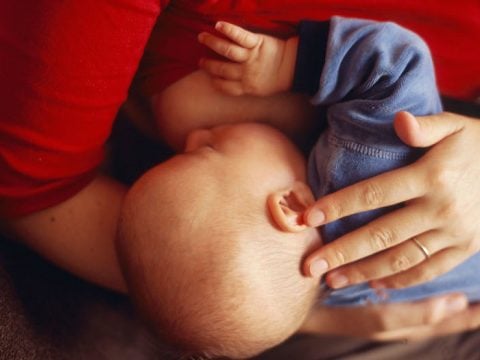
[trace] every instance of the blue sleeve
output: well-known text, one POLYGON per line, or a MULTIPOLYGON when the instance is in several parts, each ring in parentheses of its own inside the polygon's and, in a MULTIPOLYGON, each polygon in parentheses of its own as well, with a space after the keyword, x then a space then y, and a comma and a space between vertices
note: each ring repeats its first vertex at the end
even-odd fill
MULTIPOLYGON (((328 125, 311 152, 308 167, 309 182, 316 196, 320 197, 354 183, 412 162, 419 156, 420 152, 403 144, 394 132, 393 119, 397 111, 406 110, 416 115, 425 115, 441 112, 441 103, 436 86, 433 66, 429 50, 423 40, 415 34, 393 23, 334 17, 328 22, 302 22, 299 31, 300 36, 294 85, 294 90, 310 94, 312 103, 327 108, 327 119, 328 125)), ((369 222, 390 209, 381 209, 350 216, 323 227, 323 239, 328 242, 369 222)))

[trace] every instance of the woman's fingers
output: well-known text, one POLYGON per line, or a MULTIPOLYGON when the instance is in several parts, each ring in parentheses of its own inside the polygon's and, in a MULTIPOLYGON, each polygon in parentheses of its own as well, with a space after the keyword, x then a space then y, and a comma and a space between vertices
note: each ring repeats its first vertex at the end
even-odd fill
MULTIPOLYGON (((419 234, 430 230, 432 226, 432 222, 428 215, 421 204, 412 204, 394 211, 374 220, 368 224, 339 238, 332 242, 323 246, 308 256, 304 263, 305 265, 305 273, 317 277, 330 270, 375 254, 399 244, 419 234)), ((342 276, 332 277, 327 278, 330 280, 329 285, 335 288, 341 287, 349 285, 349 279, 342 276)))
POLYGON ((470 305, 469 307, 462 311, 457 312, 454 316, 447 317, 443 320, 435 325, 430 327, 423 332, 419 332, 418 336, 422 338, 426 338, 434 336, 440 336, 455 333, 476 330, 480 329, 480 304, 476 304, 474 305, 470 305))
MULTIPOLYGON (((415 341, 462 332, 477 330, 480 328, 480 305, 469 305, 467 308, 467 300, 463 300, 465 304, 463 310, 461 307, 461 298, 458 298, 457 305, 452 297, 453 302, 448 302, 443 306, 438 303, 433 304, 436 308, 435 312, 440 315, 437 321, 420 326, 418 326, 379 333, 374 338, 378 340, 397 340, 402 339, 415 341), (458 310, 454 309, 458 306, 458 310)), ((406 312, 409 318, 411 312, 406 312)), ((402 314, 405 316, 405 312, 402 314)))
POLYGON ((414 303, 407 303, 405 307, 392 308, 388 306, 395 305, 400 306, 404 304, 392 304, 385 305, 385 312, 384 321, 393 320, 390 325, 386 324, 386 330, 378 332, 372 336, 374 339, 387 341, 396 340, 412 340, 416 341, 450 334, 475 330, 480 327, 480 305, 469 305, 466 297, 461 294, 449 294, 449 295, 425 300, 414 303), (410 323, 411 327, 404 327, 398 326, 403 323, 410 323))
POLYGON ((414 302, 367 305, 361 308, 320 307, 313 310, 302 327, 302 331, 320 334, 333 334, 345 336, 356 336, 380 340, 401 340, 407 338, 415 338, 416 332, 421 329, 425 332, 429 331, 430 336, 434 336, 436 326, 469 310, 467 298, 462 294, 456 293, 431 297, 427 299, 414 302))
MULTIPOLYGON (((442 238, 438 231, 429 231, 410 239, 406 240, 398 245, 384 251, 368 257, 351 264, 346 265, 339 269, 334 270, 327 275, 328 282, 331 282, 330 277, 336 277, 341 276, 346 277, 351 285, 377 279, 382 279, 379 281, 372 281, 371 286, 378 288, 389 287, 390 281, 384 284, 382 280, 390 276, 392 281, 396 281, 393 275, 404 272, 428 260, 427 256, 432 257, 438 252, 445 249, 450 246, 449 239, 442 238)), ((404 285, 411 285, 420 279, 415 279, 405 278, 412 282, 404 285)))
POLYGON ((448 113, 442 113, 437 115, 423 116, 416 117, 407 112, 400 112, 395 115, 394 127, 398 136, 408 145, 418 147, 425 147, 432 146, 450 135, 462 130, 464 128, 465 124, 461 116, 448 113))
MULTIPOLYGON (((305 212, 305 222, 310 226, 315 227, 355 213, 400 203, 424 195, 429 189, 428 174, 423 174, 424 167, 413 164, 412 165, 388 172, 352 185, 336 192, 325 196, 319 200, 305 212)), ((411 146, 429 146, 452 134, 462 130, 465 124, 464 118, 457 115, 445 113, 437 115, 416 118, 405 112, 397 114, 395 125, 398 135, 411 146)))
POLYGON ((373 279, 372 285, 376 287, 399 288, 426 282, 445 273, 480 250, 480 228, 477 223, 480 212, 480 197, 478 155, 480 132, 480 123, 472 119, 447 113, 415 119, 410 114, 402 113, 396 117, 396 131, 409 145, 424 146, 434 145, 428 152, 412 165, 371 178, 326 196, 315 203, 305 214, 306 223, 312 226, 324 224, 355 213, 404 202, 407 206, 385 215, 317 250, 305 260, 305 273, 314 276, 319 276, 332 269, 336 269, 327 275, 327 284, 336 288, 373 279))
POLYGON ((236 63, 232 63, 210 59, 201 59, 199 63, 200 68, 206 71, 213 77, 219 77, 228 80, 240 81, 242 78, 242 66, 236 63))
POLYGON ((220 38, 211 34, 207 32, 203 32, 198 35, 198 41, 209 48, 213 51, 222 56, 230 60, 237 62, 243 62, 248 60, 250 55, 250 50, 241 46, 235 44, 228 40, 220 38))
POLYGON ((401 203, 421 196, 426 193, 428 185, 422 168, 413 164, 377 176, 357 183, 321 198, 305 212, 304 217, 305 223, 309 226, 314 227, 322 225, 352 214, 365 211, 401 203))
POLYGON ((389 340, 400 336, 399 331, 405 331, 408 333, 414 328, 421 328, 425 326, 434 326, 455 314, 465 310, 468 306, 468 302, 466 298, 463 294, 454 294, 450 294, 437 296, 414 302, 391 304, 377 305, 377 309, 371 309, 377 313, 376 319, 378 323, 376 326, 379 329, 375 338, 379 340, 389 340))
POLYGON ((256 34, 250 32, 240 27, 227 22, 220 21, 216 23, 215 28, 217 31, 221 33, 234 42, 243 47, 249 49, 253 48, 258 45, 262 38, 256 34))
POLYGON ((467 259, 470 256, 466 252, 454 247, 450 247, 434 254, 433 256, 408 270, 374 282, 371 286, 379 288, 404 288, 404 287, 417 285, 434 279, 440 275, 445 273, 452 269, 459 264, 467 259))

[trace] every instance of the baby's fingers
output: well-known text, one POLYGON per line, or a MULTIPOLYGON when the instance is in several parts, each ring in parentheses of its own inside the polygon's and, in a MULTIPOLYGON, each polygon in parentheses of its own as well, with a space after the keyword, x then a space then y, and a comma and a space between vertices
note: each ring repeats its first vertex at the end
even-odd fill
POLYGON ((245 95, 245 92, 241 83, 237 81, 234 81, 222 79, 217 77, 212 79, 213 86, 217 89, 226 94, 234 96, 238 96, 245 95))
POLYGON ((232 63, 221 61, 209 59, 201 59, 199 63, 199 67, 204 70, 212 76, 214 77, 218 77, 229 80, 235 80, 239 81, 242 77, 242 70, 241 65, 236 63, 232 63))
POLYGON ((243 62, 249 59, 250 50, 243 47, 237 45, 228 40, 220 38, 211 34, 206 32, 203 32, 198 35, 198 41, 202 44, 206 46, 216 53, 229 59, 236 62, 243 62))
POLYGON ((258 45, 260 41, 260 37, 256 34, 250 32, 240 27, 227 22, 220 21, 215 24, 215 29, 239 45, 245 48, 249 49, 253 48, 258 45))

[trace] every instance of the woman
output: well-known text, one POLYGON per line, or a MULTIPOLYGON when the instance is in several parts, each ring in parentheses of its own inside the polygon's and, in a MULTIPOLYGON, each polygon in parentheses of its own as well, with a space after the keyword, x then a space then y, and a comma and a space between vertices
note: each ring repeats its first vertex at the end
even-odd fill
MULTIPOLYGON (((126 0, 121 2, 85 1, 68 4, 61 1, 41 0, 32 5, 10 0, 1 0, 0 5, 0 143, 0 211, 5 228, 10 234, 61 267, 97 284, 119 290, 125 289, 113 245, 118 213, 126 188, 112 179, 97 174, 96 169, 102 158, 102 147, 108 136, 116 113, 124 99, 154 22, 161 9, 159 0, 126 0)), ((428 146, 437 142, 415 168, 406 168, 402 175, 416 187, 425 188, 425 175, 438 161, 446 163, 442 169, 460 160, 467 164, 480 143, 480 132, 475 121, 444 113, 442 121, 433 123, 432 138, 423 138, 414 132, 415 120, 400 127, 407 141, 414 145, 428 146)), ((418 309, 411 319, 390 318, 398 309, 395 305, 373 308, 366 313, 366 318, 376 317, 378 325, 362 331, 362 335, 387 338, 408 337, 412 329, 421 327, 424 336, 435 335, 443 331, 465 330, 478 325, 480 310, 474 307, 468 309, 461 299, 455 321, 438 322, 447 317, 448 300, 459 300, 458 295, 449 295, 417 304, 407 304, 404 309, 418 309), (472 323, 458 322, 468 318, 472 323)), ((444 176, 434 191, 419 203, 427 204, 418 210, 430 219, 454 193, 461 203, 457 211, 445 211, 440 228, 447 240, 444 246, 475 237, 474 225, 480 211, 473 200, 479 197, 469 196, 473 190, 480 191, 473 165, 470 172, 461 171, 462 178, 444 176), (464 226, 449 227, 452 220, 467 219, 464 226), (473 221, 466 216, 467 205, 473 221)), ((342 215, 325 209, 324 204, 340 203, 343 193, 362 189, 361 184, 319 201, 318 206, 325 212, 328 222, 342 215)), ((404 191, 374 203, 377 206, 409 200, 404 191)), ((432 255, 431 268, 435 275, 452 265, 450 260, 442 258, 434 262, 432 255)), ((330 253, 318 253, 312 256, 325 256, 329 269, 342 264, 334 262, 335 248, 330 247, 330 253)), ((325 332, 351 334, 352 328, 339 328, 333 320, 325 332)), ((457 263, 468 254, 479 250, 474 246, 463 246, 464 250, 454 259, 457 263)), ((325 8, 341 15, 340 2, 325 3, 325 8)), ((356 204, 343 214, 375 207, 371 202, 367 206, 356 204)), ((373 253, 367 251, 349 258, 345 256, 346 261, 373 253)), ((410 274, 401 284, 412 282, 410 274)), ((431 2, 431 9, 444 6, 431 2)), ((448 95, 455 95, 457 90, 448 89, 448 95)), ((475 19, 475 12, 469 10, 468 16, 475 19)), ((420 120, 422 124, 430 124, 429 119, 420 120)), ((346 314, 338 314, 338 319, 345 318, 346 314)), ((385 259, 379 258, 378 262, 387 263, 385 259)), ((474 60, 478 54, 470 53, 474 60)), ((367 3, 359 11, 367 9, 367 3)), ((466 94, 458 90, 462 98, 466 94)))

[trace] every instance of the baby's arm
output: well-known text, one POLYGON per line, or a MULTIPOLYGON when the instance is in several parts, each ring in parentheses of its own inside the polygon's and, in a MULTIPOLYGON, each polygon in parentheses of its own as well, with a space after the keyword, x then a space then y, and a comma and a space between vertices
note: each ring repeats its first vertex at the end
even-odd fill
POLYGON ((302 94, 294 94, 286 92, 264 97, 258 97, 246 95, 240 96, 233 96, 222 92, 214 87, 210 78, 205 71, 200 70, 186 76, 151 98, 155 124, 161 137, 176 150, 182 150, 186 136, 190 131, 200 128, 206 128, 219 125, 243 122, 261 122, 273 125, 294 138, 302 138, 308 131, 313 122, 309 120, 313 117, 314 107, 310 104, 307 96, 302 94))
MULTIPOLYGON (((152 97, 151 101, 157 127, 162 137, 176 149, 181 149, 186 135, 192 130, 199 128, 239 122, 263 122, 275 126, 293 138, 304 138, 313 124, 312 120, 314 107, 310 104, 306 95, 302 94, 295 94, 284 91, 291 86, 285 82, 291 82, 290 78, 281 84, 268 82, 269 88, 265 91, 264 80, 267 71, 254 70, 262 77, 251 76, 250 79, 259 86, 244 81, 243 85, 255 91, 241 90, 227 78, 223 79, 219 76, 211 77, 212 72, 217 70, 222 71, 223 66, 221 62, 210 60, 203 60, 200 66, 205 69, 193 72, 152 97), (260 92, 263 96, 254 96, 260 92)), ((294 41, 284 41, 258 35, 262 45, 255 48, 249 49, 251 53, 262 54, 267 50, 272 54, 282 54, 284 49, 291 49, 290 54, 291 78, 293 75, 293 67, 296 50, 294 41), (256 51, 259 47, 262 51, 256 51)), ((235 44, 203 32, 199 37, 200 41, 215 50, 223 49, 233 57, 239 52, 232 50, 235 44)), ((233 26, 225 23, 218 23, 223 25, 216 27, 220 32, 227 33, 231 31, 233 26)), ((277 78, 278 73, 270 66, 266 69, 277 78)), ((283 61, 282 66, 287 64, 283 61)), ((246 33, 257 36, 242 30, 246 33)))

